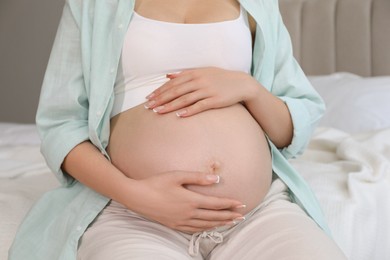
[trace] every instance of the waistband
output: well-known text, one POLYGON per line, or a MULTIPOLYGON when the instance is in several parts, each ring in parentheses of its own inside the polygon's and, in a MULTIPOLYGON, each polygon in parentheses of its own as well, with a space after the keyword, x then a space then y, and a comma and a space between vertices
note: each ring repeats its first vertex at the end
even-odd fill
POLYGON ((257 212, 261 210, 274 200, 278 199, 282 199, 291 200, 289 195, 287 186, 276 176, 271 185, 270 189, 262 202, 256 207, 245 215, 243 220, 235 223, 233 225, 229 225, 213 228, 215 229, 195 233, 191 235, 183 233, 185 237, 191 236, 188 251, 191 256, 198 256, 200 249, 200 244, 204 239, 208 239, 214 243, 213 248, 217 245, 223 242, 224 238, 225 237, 240 226, 243 223, 249 219, 257 212))

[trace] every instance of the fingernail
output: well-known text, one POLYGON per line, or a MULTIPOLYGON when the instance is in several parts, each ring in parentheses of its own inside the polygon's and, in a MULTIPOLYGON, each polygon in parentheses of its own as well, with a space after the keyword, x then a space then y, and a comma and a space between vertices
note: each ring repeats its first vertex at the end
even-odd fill
POLYGON ((167 72, 166 77, 171 79, 172 78, 176 75, 180 73, 179 72, 175 72, 173 73, 168 73, 167 72))
POLYGON ((206 179, 212 181, 217 184, 220 182, 220 176, 218 175, 208 175, 207 174, 206 179))
POLYGON ((152 107, 156 102, 152 100, 152 101, 147 102, 144 106, 147 110, 148 109, 152 107))
POLYGON ((147 96, 146 95, 146 99, 149 99, 155 96, 155 93, 152 93, 147 96))
POLYGON ((240 205, 239 205, 234 208, 238 209, 244 208, 248 207, 244 204, 240 205))
POLYGON ((236 223, 233 222, 235 221, 230 221, 225 224, 227 226, 232 226, 236 224, 236 223))
POLYGON ((246 219, 243 215, 242 217, 235 218, 233 221, 234 224, 237 224, 245 220, 246 219))
POLYGON ((164 109, 164 106, 159 106, 155 108, 152 110, 157 113, 164 109))
POLYGON ((187 113, 187 110, 182 110, 177 112, 176 111, 176 115, 179 117, 181 117, 187 113))

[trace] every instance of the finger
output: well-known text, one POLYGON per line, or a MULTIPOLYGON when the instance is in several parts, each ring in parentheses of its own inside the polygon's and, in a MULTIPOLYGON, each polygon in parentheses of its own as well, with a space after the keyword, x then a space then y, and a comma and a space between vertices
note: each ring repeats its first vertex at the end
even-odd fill
POLYGON ((184 232, 193 233, 207 231, 211 231, 219 227, 228 226, 232 226, 241 222, 245 220, 245 217, 239 217, 237 218, 232 220, 222 221, 215 221, 195 220, 190 220, 185 224, 187 225, 181 225, 177 226, 177 229, 184 232))
POLYGON ((223 106, 215 99, 217 98, 204 98, 193 104, 177 112, 176 115, 180 117, 188 117, 202 112, 208 110, 218 108, 222 108, 223 106))
POLYGON ((166 74, 166 77, 170 79, 172 79, 176 78, 180 76, 180 73, 170 73, 166 74))
POLYGON ((170 79, 174 79, 180 77, 190 75, 192 79, 193 78, 196 76, 196 71, 200 70, 198 69, 186 69, 188 70, 184 70, 176 73, 168 73, 167 72, 166 77, 170 79))
POLYGON ((173 87, 182 85, 183 84, 192 80, 192 78, 190 74, 186 74, 182 72, 181 73, 177 73, 175 76, 175 78, 173 78, 155 90, 145 98, 151 100, 155 100, 156 97, 160 96, 160 95, 173 87))
POLYGON ((207 185, 216 184, 220 182, 220 176, 218 175, 210 174, 199 172, 172 172, 174 173, 170 173, 175 182, 180 185, 191 185, 189 184, 196 185, 203 185, 201 186, 207 185))
POLYGON ((203 220, 204 221, 221 222, 225 223, 228 222, 242 220, 243 216, 240 213, 229 210, 211 210, 199 209, 195 211, 193 215, 193 219, 203 220))
POLYGON ((199 197, 197 203, 197 208, 202 209, 217 210, 232 209, 236 209, 240 208, 245 207, 241 202, 233 199, 215 197, 211 196, 201 195, 199 193, 200 199, 199 197))
POLYGON ((168 111, 170 106, 169 103, 170 102, 185 95, 195 91, 196 89, 196 85, 192 82, 186 82, 180 85, 171 86, 164 91, 158 94, 149 99, 147 103, 145 104, 145 108, 151 109, 155 112, 162 113, 164 113, 168 111))
MULTIPOLYGON (((164 104, 164 101, 160 101, 165 105, 158 107, 160 108, 153 110, 156 112, 161 114, 179 110, 181 111, 186 110, 186 108, 203 99, 207 97, 204 91, 193 91, 195 92, 187 93, 183 93, 182 95, 178 95, 178 97, 173 99, 173 100, 164 104)), ((177 113, 177 116, 180 116, 180 113, 177 113)))

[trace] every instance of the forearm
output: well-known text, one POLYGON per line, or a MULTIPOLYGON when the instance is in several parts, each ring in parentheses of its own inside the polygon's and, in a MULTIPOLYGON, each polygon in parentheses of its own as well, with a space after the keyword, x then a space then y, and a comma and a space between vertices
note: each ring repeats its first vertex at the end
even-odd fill
POLYGON ((78 145, 69 152, 62 165, 62 169, 65 171, 77 180, 90 188, 107 197, 123 204, 125 199, 128 196, 136 182, 135 180, 129 178, 120 171, 105 158, 93 144, 87 141, 78 145))
POLYGON ((293 126, 291 116, 288 108, 284 102, 270 93, 254 79, 251 76, 246 83, 248 88, 248 93, 249 93, 244 101, 245 105, 248 110, 263 129, 272 142, 279 148, 287 147, 291 143, 293 135, 293 126))

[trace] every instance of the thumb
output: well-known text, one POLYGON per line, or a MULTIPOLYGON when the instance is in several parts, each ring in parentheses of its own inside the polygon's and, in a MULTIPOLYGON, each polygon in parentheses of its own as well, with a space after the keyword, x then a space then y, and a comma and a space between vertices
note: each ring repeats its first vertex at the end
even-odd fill
POLYGON ((195 172, 179 172, 176 176, 176 182, 181 185, 207 185, 216 184, 220 182, 220 176, 218 175, 211 174, 207 173, 195 172))

